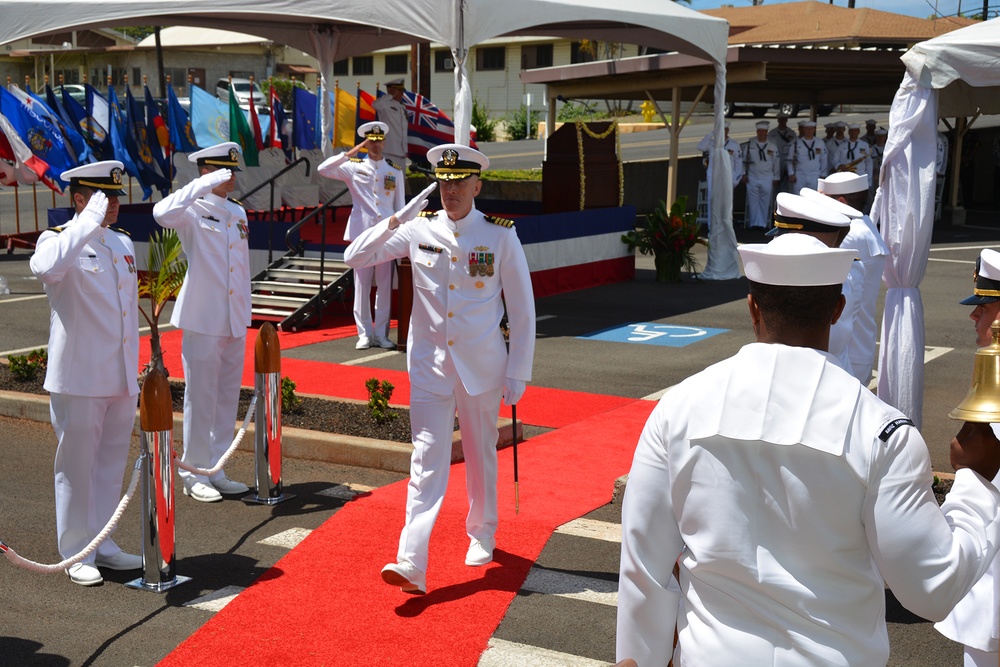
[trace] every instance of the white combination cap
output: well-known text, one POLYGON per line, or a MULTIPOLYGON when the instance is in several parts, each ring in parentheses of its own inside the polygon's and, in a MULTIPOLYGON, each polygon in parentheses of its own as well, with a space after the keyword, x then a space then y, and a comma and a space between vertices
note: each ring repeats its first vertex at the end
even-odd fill
POLYGON ((385 83, 386 88, 393 86, 400 87, 405 87, 404 77, 399 77, 394 79, 390 80, 385 83))
POLYGON ((799 191, 799 195, 828 207, 837 212, 852 218, 862 218, 864 213, 850 206, 845 203, 833 198, 811 188, 804 187, 799 191))
POLYGON ((239 156, 242 152, 241 146, 235 142, 223 142, 214 146, 195 152, 189 154, 188 158, 190 162, 196 162, 199 167, 204 166, 211 166, 221 168, 227 168, 233 171, 241 171, 238 160, 239 156))
POLYGON ((786 286, 816 286, 842 284, 846 279, 856 254, 854 250, 830 248, 816 238, 803 234, 792 233, 779 236, 767 244, 746 244, 738 247, 746 277, 751 281, 764 284, 786 286))
POLYGON ((72 186, 80 186, 102 191, 108 196, 124 196, 128 193, 123 189, 124 167, 122 162, 115 160, 109 160, 85 164, 62 172, 60 176, 61 181, 68 182, 72 186))
POLYGON ((776 198, 776 208, 774 218, 774 226, 767 234, 772 235, 794 232, 835 232, 850 225, 850 218, 819 203, 808 199, 802 196, 789 193, 779 193, 776 198))
POLYGON ((850 172, 836 172, 826 177, 818 179, 818 191, 826 195, 844 195, 869 190, 869 175, 850 172))
POLYGON ((357 134, 368 139, 376 141, 382 141, 389 130, 386 124, 378 121, 371 121, 363 124, 357 128, 357 134))
POLYGON ((439 180, 462 180, 474 175, 478 175, 489 166, 489 159, 481 152, 470 147, 458 144, 445 144, 431 147, 427 153, 427 159, 434 168, 435 178, 439 180))
POLYGON ((964 305, 984 305, 1000 300, 1000 252, 990 249, 983 249, 976 263, 976 270, 974 276, 974 294, 959 302, 964 305))

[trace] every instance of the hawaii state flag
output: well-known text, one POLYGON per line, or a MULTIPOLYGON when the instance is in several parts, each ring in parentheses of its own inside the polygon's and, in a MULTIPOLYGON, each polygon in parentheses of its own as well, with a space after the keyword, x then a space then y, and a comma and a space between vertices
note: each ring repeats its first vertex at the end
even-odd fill
MULTIPOLYGON (((426 161, 426 154, 428 149, 437 145, 455 142, 453 121, 427 98, 419 94, 404 90, 403 102, 408 118, 408 152, 411 158, 421 161, 426 161)), ((473 148, 478 148, 475 141, 470 138, 469 145, 473 148)))

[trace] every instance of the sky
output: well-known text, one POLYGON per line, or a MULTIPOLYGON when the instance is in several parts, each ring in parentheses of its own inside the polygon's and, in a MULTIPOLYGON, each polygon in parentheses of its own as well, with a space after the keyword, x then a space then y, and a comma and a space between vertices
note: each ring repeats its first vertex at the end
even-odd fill
MULTIPOLYGON (((981 13, 983 4, 982 0, 855 0, 855 8, 867 8, 923 18, 929 18, 935 15, 954 16, 961 10, 962 14, 968 16, 974 13, 981 13)), ((739 7, 753 6, 752 0, 691 0, 689 7, 696 10, 717 8, 724 4, 739 7)), ((991 9, 990 18, 994 17, 997 10, 997 0, 990 0, 991 9)), ((792 0, 764 0, 764 4, 778 4, 792 0)), ((834 4, 843 7, 847 7, 847 0, 834 0, 834 4)))

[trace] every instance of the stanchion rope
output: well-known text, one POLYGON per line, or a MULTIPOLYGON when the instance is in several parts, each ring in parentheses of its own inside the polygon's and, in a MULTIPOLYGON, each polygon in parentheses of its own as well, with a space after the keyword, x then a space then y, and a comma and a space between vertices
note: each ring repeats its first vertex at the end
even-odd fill
MULTIPOLYGON (((139 479, 141 461, 137 459, 129 485, 118 506, 104 529, 79 553, 58 563, 52 564, 42 564, 22 557, 0 539, 0 552, 13 564, 26 569, 41 573, 50 573, 62 571, 80 562, 95 550, 104 539, 113 532, 133 496, 139 479)), ((212 475, 220 471, 241 442, 254 413, 257 397, 256 391, 252 398, 241 427, 237 433, 232 444, 214 467, 206 470, 190 466, 181 461, 174 451, 173 456, 180 468, 196 474, 212 475)))

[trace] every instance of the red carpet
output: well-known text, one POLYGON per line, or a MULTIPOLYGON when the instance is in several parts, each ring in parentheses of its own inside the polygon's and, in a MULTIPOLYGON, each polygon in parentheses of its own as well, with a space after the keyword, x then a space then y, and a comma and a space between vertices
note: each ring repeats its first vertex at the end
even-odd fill
POLYGON ((452 466, 451 483, 430 545, 431 557, 427 596, 408 596, 381 582, 379 569, 394 558, 405 502, 405 481, 382 488, 345 506, 161 662, 162 667, 197 665, 205 667, 251 664, 313 667, 342 664, 419 666, 442 664, 473 667, 554 528, 610 501, 614 479, 628 471, 638 435, 655 402, 635 402, 531 439, 519 447, 521 514, 513 514, 512 450, 500 452, 500 524, 495 562, 483 568, 468 568, 463 563, 467 542, 463 522, 467 511, 463 464, 452 466))
MULTIPOLYGON (((348 399, 369 400, 364 384, 371 377, 390 381, 395 387, 391 401, 393 405, 409 406, 409 386, 407 372, 359 366, 352 366, 282 357, 281 374, 296 382, 296 391, 301 394, 314 394, 348 399)), ((521 423, 551 428, 559 428, 630 403, 635 399, 615 396, 577 392, 541 387, 529 383, 525 393, 517 407, 517 416, 521 423)), ((279 332, 279 342, 283 350, 357 335, 353 323, 332 328, 299 332, 279 332)), ((182 331, 172 330, 160 334, 165 363, 171 377, 184 378, 181 357, 182 331)), ((248 332, 243 381, 243 385, 254 387, 254 348, 257 332, 252 330, 248 332)), ((145 364, 150 356, 148 342, 140 345, 140 364, 145 364)), ((510 407, 502 406, 500 416, 510 418, 510 407)))

